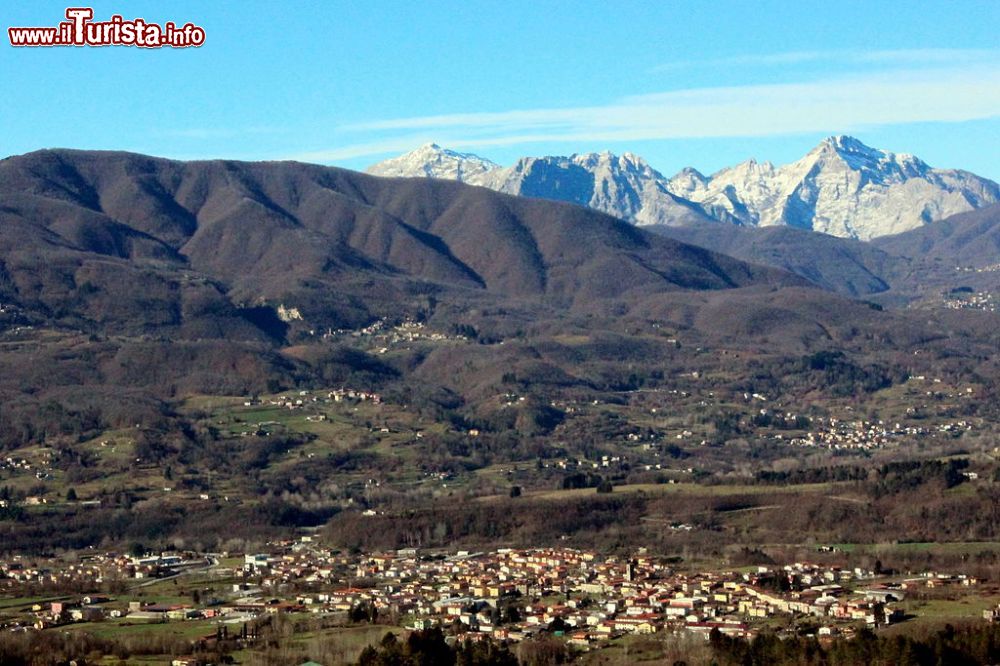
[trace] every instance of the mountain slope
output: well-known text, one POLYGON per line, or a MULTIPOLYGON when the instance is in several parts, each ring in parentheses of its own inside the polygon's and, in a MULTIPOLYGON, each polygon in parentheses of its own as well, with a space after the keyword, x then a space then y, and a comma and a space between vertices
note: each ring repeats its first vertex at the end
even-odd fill
POLYGON ((374 389, 433 418, 505 430, 530 421, 545 421, 553 401, 619 400, 644 384, 673 392, 695 383, 710 392, 723 385, 741 393, 766 376, 786 378, 812 400, 821 400, 828 389, 803 377, 802 356, 833 349, 855 358, 859 368, 890 362, 902 373, 938 358, 979 368, 996 348, 995 315, 977 313, 888 311, 812 287, 803 278, 672 240, 580 206, 508 195, 441 179, 395 179, 300 163, 180 162, 124 153, 54 150, 0 160, 0 437, 23 446, 55 436, 82 443, 109 428, 152 429, 184 455, 188 433, 172 409, 193 394, 245 395, 346 386, 374 389), (497 399, 515 390, 530 408, 506 409, 497 399))
POLYGON ((923 302, 937 303, 956 290, 993 294, 1000 292, 1000 204, 952 216, 943 220, 899 234, 875 239, 872 244, 879 250, 904 258, 908 262, 909 270, 899 271, 891 277, 895 295, 906 300, 916 299, 923 302))
POLYGON ((859 297, 888 291, 892 277, 905 269, 906 259, 883 251, 864 242, 783 226, 757 228, 728 225, 668 227, 656 226, 648 229, 683 242, 699 246, 749 262, 783 269, 805 278, 820 287, 852 297, 859 297))
POLYGON ((899 234, 876 239, 874 244, 882 250, 903 256, 945 260, 952 265, 976 268, 983 268, 1000 264, 1000 204, 952 216, 930 225, 899 234))
POLYGON ((417 293, 442 289, 481 292, 500 297, 537 298, 568 307, 638 293, 680 289, 719 289, 758 284, 793 284, 795 278, 642 232, 620 221, 577 206, 513 197, 446 181, 382 179, 338 169, 296 163, 178 162, 130 154, 59 150, 34 153, 0 161, 0 198, 3 202, 0 242, 4 298, 27 305, 42 316, 58 316, 79 325, 104 323, 132 331, 189 324, 190 312, 238 317, 241 310, 285 302, 300 308, 313 325, 336 327, 394 309, 417 293))

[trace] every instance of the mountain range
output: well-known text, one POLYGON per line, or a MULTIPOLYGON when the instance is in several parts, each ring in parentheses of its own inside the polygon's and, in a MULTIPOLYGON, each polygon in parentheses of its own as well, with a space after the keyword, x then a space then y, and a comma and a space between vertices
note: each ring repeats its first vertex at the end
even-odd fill
MULTIPOLYGON (((867 413, 867 395, 878 415, 911 398, 928 424, 940 405, 948 417, 996 423, 1000 330, 996 313, 935 307, 898 310, 875 300, 897 290, 896 275, 934 275, 915 263, 920 252, 953 271, 952 252, 979 262, 974 249, 997 235, 1000 205, 897 235, 896 249, 792 228, 705 224, 641 227, 584 206, 506 194, 441 178, 389 178, 299 162, 178 161, 127 153, 58 149, 0 159, 0 452, 52 450, 52 476, 22 475, 15 485, 59 499, 20 519, 0 519, 0 542, 10 547, 95 544, 106 538, 143 541, 176 530, 192 539, 237 525, 247 533, 272 534, 280 525, 313 525, 342 515, 344 531, 357 532, 369 497, 410 523, 429 501, 457 504, 450 477, 522 482, 493 471, 513 460, 547 490, 563 482, 554 460, 646 455, 630 434, 639 432, 673 444, 669 431, 691 428, 673 450, 663 448, 663 466, 718 467, 728 476, 751 464, 807 455, 752 425, 768 414, 867 413), (382 405, 343 405, 327 423, 270 404, 276 395, 320 397, 337 388, 376 392, 382 405), (909 394, 915 374, 975 388, 956 405, 909 394), (69 487, 89 498, 87 508, 63 499, 69 487), (659 234, 695 231, 695 245, 659 234), (384 496, 372 493, 366 479, 379 479, 384 496)), ((1000 274, 961 271, 953 290, 1000 274)), ((658 474, 629 458, 623 473, 658 474)), ((992 430, 955 442, 991 442, 992 430)))
MULTIPOLYGON (((43 150, 0 160, 0 439, 24 445, 55 437, 77 444, 110 429, 150 432, 150 447, 193 433, 176 409, 188 396, 273 394, 291 388, 358 387, 381 390, 431 417, 519 433, 547 432, 559 418, 554 401, 614 401, 646 384, 680 389, 695 383, 704 391, 796 393, 820 402, 835 389, 849 393, 916 373, 976 374, 995 387, 1000 330, 994 313, 933 307, 916 310, 885 307, 901 280, 937 275, 905 252, 928 252, 953 282, 934 283, 937 293, 997 278, 998 272, 954 272, 950 251, 972 252, 977 236, 992 238, 1000 226, 997 206, 898 235, 899 250, 785 227, 757 228, 722 224, 640 227, 583 206, 511 195, 438 178, 388 178, 298 162, 174 161, 131 153, 62 150, 43 150), (657 233, 693 230, 724 232, 679 241, 657 233), (526 398, 520 407, 498 399, 513 392, 526 398), (377 340, 369 331, 403 331, 377 340), (839 382, 827 381, 833 366, 839 382)), ((175 439, 174 451, 191 451, 175 439)))
POLYGON ((219 313, 226 309, 209 301, 224 294, 231 307, 246 308, 287 299, 323 326, 340 326, 353 321, 351 294, 367 309, 378 309, 379 294, 456 289, 505 297, 534 297, 569 306, 646 291, 731 288, 756 283, 793 284, 791 277, 641 231, 617 219, 581 207, 506 195, 441 180, 394 181, 345 170, 298 163, 179 162, 132 154, 60 150, 38 152, 0 160, 0 297, 40 313, 61 313, 82 322, 113 318, 132 298, 147 303, 144 313, 123 312, 116 325, 128 327, 183 323, 189 299, 201 305, 191 311, 219 313), (90 284, 70 305, 64 293, 90 284), (322 306, 311 306, 302 300, 321 299, 322 306))
POLYGON ((434 386, 473 405, 494 396, 504 374, 583 387, 606 386, 619 372, 615 359, 652 342, 670 347, 672 335, 689 341, 772 346, 795 354, 838 338, 851 346, 858 330, 908 330, 891 315, 820 289, 788 271, 750 263, 652 233, 605 214, 576 205, 508 195, 445 180, 380 178, 347 170, 292 162, 176 161, 120 152, 45 150, 0 160, 0 340, 6 345, 0 359, 0 432, 27 439, 37 436, 38 405, 59 404, 66 413, 113 425, 159 422, 171 397, 202 393, 237 395, 299 385, 377 384, 387 377, 402 377, 429 392, 434 386), (377 321, 423 321, 433 331, 457 331, 480 344, 445 344, 379 358, 338 343, 338 331, 357 331, 377 321), (615 344, 591 348, 572 341, 605 334, 615 344))
POLYGON ((429 144, 407 154, 370 166, 369 174, 392 177, 426 177, 457 180, 511 194, 571 202, 590 207, 639 225, 683 226, 717 222, 756 227, 785 226, 821 232, 838 237, 866 240, 903 232, 946 217, 1000 202, 1000 185, 962 170, 934 169, 915 156, 874 149, 850 136, 828 137, 798 161, 780 167, 750 160, 707 176, 689 167, 669 179, 631 152, 618 156, 607 152, 576 154, 566 157, 523 157, 510 167, 502 167, 486 159, 429 144))
POLYGON ((867 242, 783 226, 755 227, 729 225, 649 226, 650 231, 752 263, 783 269, 805 278, 815 285, 852 297, 867 297, 887 305, 903 305, 928 298, 937 299, 943 293, 960 287, 985 292, 1000 291, 1000 204, 959 214, 898 234, 879 237, 867 242))

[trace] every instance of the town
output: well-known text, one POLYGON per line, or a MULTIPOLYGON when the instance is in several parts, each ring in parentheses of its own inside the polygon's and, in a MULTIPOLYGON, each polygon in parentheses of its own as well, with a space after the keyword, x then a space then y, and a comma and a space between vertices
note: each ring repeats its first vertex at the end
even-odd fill
MULTIPOLYGON (((5 597, 32 598, 53 592, 52 600, 27 600, 19 610, 8 603, 0 613, 0 628, 15 631, 42 631, 74 625, 200 622, 207 635, 225 626, 227 634, 247 634, 247 626, 280 614, 329 618, 335 625, 358 621, 377 622, 406 630, 437 628, 472 639, 516 643, 545 633, 561 637, 575 650, 599 649, 626 635, 686 632, 707 638, 711 632, 749 638, 762 629, 807 630, 819 637, 852 636, 861 627, 878 628, 908 619, 899 603, 916 591, 950 586, 974 590, 981 583, 970 575, 929 572, 903 575, 885 571, 798 562, 725 571, 679 571, 668 558, 657 557, 641 549, 629 556, 606 556, 570 548, 502 549, 486 552, 424 552, 409 548, 384 553, 348 554, 324 548, 307 535, 293 542, 274 543, 266 552, 241 554, 177 552, 154 554, 92 554, 61 558, 10 557, 0 562, 0 588, 5 597), (197 576, 212 582, 193 589, 190 600, 163 602, 143 592, 152 585, 197 576)), ((994 608, 983 615, 993 620, 998 614, 994 608)))

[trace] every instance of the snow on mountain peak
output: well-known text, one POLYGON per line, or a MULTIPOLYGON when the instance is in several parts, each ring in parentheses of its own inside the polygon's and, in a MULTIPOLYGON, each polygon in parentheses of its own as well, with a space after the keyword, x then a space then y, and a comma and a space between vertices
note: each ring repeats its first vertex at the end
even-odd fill
POLYGON ((368 168, 367 172, 374 175, 389 177, 429 177, 456 180, 467 182, 500 167, 496 163, 470 153, 463 153, 443 148, 435 143, 427 143, 412 151, 398 157, 383 161, 368 168))
POLYGON ((707 176, 690 167, 667 179, 639 156, 629 152, 617 155, 608 151, 545 157, 525 157, 505 168, 474 154, 459 153, 430 142, 412 152, 369 167, 368 172, 374 175, 449 178, 512 194, 553 199, 585 205, 637 224, 685 224, 718 221, 754 226, 788 225, 845 237, 867 239, 900 232, 960 212, 1000 202, 1000 185, 966 172, 932 168, 912 155, 879 150, 847 135, 828 136, 798 161, 779 166, 750 159, 707 176))
POLYGON ((758 165, 754 159, 718 172, 701 185, 689 178, 672 178, 671 187, 674 193, 701 204, 716 217, 730 216, 742 224, 761 226, 786 225, 809 229, 838 236, 865 239, 906 231, 931 221, 1000 200, 1000 189, 997 184, 968 173, 934 169, 912 155, 894 153, 870 147, 852 136, 829 136, 798 161, 779 167, 758 165))
POLYGON ((650 171, 652 177, 663 177, 652 169, 642 157, 630 152, 626 152, 618 155, 609 151, 587 153, 570 155, 569 158, 543 158, 547 159, 565 159, 574 164, 590 169, 602 169, 613 173, 636 172, 650 171))
POLYGON ((838 151, 866 153, 882 152, 868 146, 854 137, 847 135, 834 135, 823 140, 817 148, 829 147, 838 151))

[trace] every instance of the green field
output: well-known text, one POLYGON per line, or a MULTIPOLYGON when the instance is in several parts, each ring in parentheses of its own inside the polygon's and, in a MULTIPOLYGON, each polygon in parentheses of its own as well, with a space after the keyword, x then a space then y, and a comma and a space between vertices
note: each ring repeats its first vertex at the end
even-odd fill
POLYGON ((904 543, 870 543, 866 544, 852 543, 829 544, 834 548, 847 553, 867 553, 879 555, 888 554, 929 553, 936 555, 972 555, 985 552, 1000 552, 1000 542, 908 542, 904 543))
MULTIPOLYGON (((636 484, 615 486, 613 492, 623 494, 643 493, 653 495, 680 495, 704 497, 720 497, 744 495, 768 495, 790 493, 822 494, 831 492, 841 484, 830 483, 803 484, 782 486, 754 485, 707 485, 692 483, 677 483, 673 484, 636 484)), ((576 500, 596 493, 595 488, 584 488, 580 489, 541 491, 525 493, 525 497, 543 500, 576 500)), ((491 498, 481 498, 486 500, 491 498)))
POLYGON ((76 623, 59 628, 63 630, 80 631, 89 633, 102 638, 122 638, 132 636, 168 636, 187 639, 192 639, 213 634, 220 623, 216 619, 181 621, 172 621, 160 623, 129 623, 126 617, 120 620, 90 623, 76 623))
POLYGON ((0 598, 0 610, 13 610, 30 609, 31 606, 37 603, 45 603, 65 599, 68 597, 60 596, 50 596, 46 597, 22 598, 0 598))

